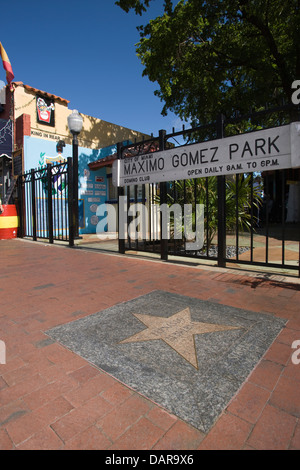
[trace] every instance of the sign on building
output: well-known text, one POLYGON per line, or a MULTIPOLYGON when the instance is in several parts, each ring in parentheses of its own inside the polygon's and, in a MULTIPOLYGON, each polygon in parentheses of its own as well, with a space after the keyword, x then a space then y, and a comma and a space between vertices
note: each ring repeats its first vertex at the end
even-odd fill
POLYGON ((55 109, 55 105, 54 100, 44 97, 46 96, 37 95, 36 100, 36 101, 37 123, 50 126, 53 127, 55 126, 55 115, 54 117, 55 109))

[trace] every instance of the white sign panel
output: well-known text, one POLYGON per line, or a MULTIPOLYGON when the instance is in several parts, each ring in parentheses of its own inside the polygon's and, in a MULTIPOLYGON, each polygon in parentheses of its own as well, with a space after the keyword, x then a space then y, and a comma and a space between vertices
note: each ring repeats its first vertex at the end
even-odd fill
POLYGON ((216 176, 239 173, 258 172, 296 167, 300 167, 300 123, 294 123, 284 126, 238 135, 231 137, 194 144, 118 160, 114 162, 113 171, 113 185, 122 186, 205 177, 206 176, 216 176))

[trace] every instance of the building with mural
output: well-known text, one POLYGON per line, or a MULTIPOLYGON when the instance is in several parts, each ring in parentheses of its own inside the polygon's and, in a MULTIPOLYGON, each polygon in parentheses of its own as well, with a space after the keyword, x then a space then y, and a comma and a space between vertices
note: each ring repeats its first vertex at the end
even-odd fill
MULTIPOLYGON (((44 166, 48 163, 60 162, 72 156, 72 136, 69 130, 67 120, 72 111, 68 100, 25 84, 21 82, 13 82, 11 87, 6 86, 5 95, 0 107, 0 189, 3 200, 10 198, 11 186, 19 175, 32 169, 44 166)), ((111 183, 111 165, 101 165, 96 169, 90 170, 90 164, 103 159, 115 153, 117 142, 124 142, 138 140, 148 136, 140 132, 133 130, 86 115, 82 114, 83 122, 83 129, 78 137, 79 147, 78 152, 79 184, 80 233, 96 233, 97 222, 96 209, 98 205, 108 202, 115 197, 114 189, 111 183)))

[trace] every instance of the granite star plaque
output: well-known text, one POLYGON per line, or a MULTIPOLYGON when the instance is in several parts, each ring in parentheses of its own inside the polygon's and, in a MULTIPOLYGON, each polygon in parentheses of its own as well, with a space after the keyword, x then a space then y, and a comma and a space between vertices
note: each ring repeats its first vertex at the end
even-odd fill
POLYGON ((155 291, 70 323, 48 330, 48 335, 90 362, 203 432, 208 432, 211 427, 274 340, 285 325, 285 321, 270 314, 258 313, 162 291, 155 291))

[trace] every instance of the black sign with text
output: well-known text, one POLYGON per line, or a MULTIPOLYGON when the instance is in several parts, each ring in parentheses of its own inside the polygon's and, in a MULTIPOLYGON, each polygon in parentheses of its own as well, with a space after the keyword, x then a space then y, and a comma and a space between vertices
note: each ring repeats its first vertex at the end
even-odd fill
POLYGON ((37 122, 41 124, 50 126, 54 127, 55 123, 55 105, 54 100, 49 99, 44 96, 38 95, 37 94, 36 100, 37 122))

